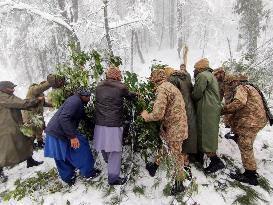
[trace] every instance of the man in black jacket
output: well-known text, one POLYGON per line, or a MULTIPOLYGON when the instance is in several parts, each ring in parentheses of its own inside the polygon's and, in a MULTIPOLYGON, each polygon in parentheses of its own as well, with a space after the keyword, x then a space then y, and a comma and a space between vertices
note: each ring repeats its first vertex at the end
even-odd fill
POLYGON ((51 119, 48 124, 46 128, 45 157, 49 157, 54 158, 59 173, 63 181, 72 186, 75 182, 75 170, 79 168, 81 175, 87 178, 93 178, 97 176, 101 171, 94 168, 94 161, 92 153, 90 149, 89 143, 87 138, 83 135, 78 132, 78 127, 81 120, 85 115, 84 110, 84 105, 90 101, 90 91, 83 88, 81 88, 77 93, 72 96, 68 98, 51 119))
POLYGON ((94 132, 94 143, 96 151, 101 151, 105 161, 108 165, 108 181, 110 185, 121 185, 126 182, 126 178, 120 178, 120 172, 122 153, 122 146, 123 124, 123 104, 124 98, 131 100, 137 96, 133 93, 129 92, 128 88, 121 82, 121 71, 116 67, 110 67, 107 71, 106 75, 106 79, 99 84, 96 89, 96 109, 95 116, 96 124, 94 132))

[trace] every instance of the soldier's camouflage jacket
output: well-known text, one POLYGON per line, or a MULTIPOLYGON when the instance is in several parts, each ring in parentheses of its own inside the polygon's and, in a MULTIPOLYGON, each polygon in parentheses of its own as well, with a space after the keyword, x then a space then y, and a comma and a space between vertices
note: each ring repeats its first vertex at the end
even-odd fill
POLYGON ((187 119, 184 101, 180 91, 172 84, 168 82, 164 81, 156 89, 156 99, 154 103, 153 110, 148 116, 147 121, 161 121, 161 126, 160 137, 164 140, 168 142, 173 141, 181 141, 185 140, 188 136, 188 128, 187 119))
MULTIPOLYGON (((44 93, 43 92, 47 90, 52 86, 46 81, 47 82, 45 82, 41 84, 34 84, 30 86, 27 94, 26 99, 34 99, 38 97, 43 97, 44 95, 44 93)), ((43 107, 47 107, 48 105, 48 103, 44 101, 41 101, 37 107, 29 109, 31 110, 29 111, 24 111, 22 112, 23 116, 23 120, 25 123, 30 121, 34 114, 35 115, 43 116, 43 107)))
POLYGON ((233 100, 228 104, 226 104, 223 108, 223 113, 226 114, 232 114, 231 121, 231 126, 234 131, 237 129, 244 127, 247 128, 255 127, 256 128, 262 128, 266 125, 267 121, 266 113, 265 110, 262 98, 259 93, 253 86, 249 85, 240 85, 235 88, 235 92, 233 100))

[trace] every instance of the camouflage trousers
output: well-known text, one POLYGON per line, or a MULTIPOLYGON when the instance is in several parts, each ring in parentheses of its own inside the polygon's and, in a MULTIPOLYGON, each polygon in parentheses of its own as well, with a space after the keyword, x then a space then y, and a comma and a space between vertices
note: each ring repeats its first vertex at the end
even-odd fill
POLYGON ((175 162, 175 175, 176 179, 181 180, 185 179, 184 178, 184 155, 182 152, 182 143, 178 141, 169 141, 171 142, 167 142, 167 146, 165 146, 163 145, 161 149, 157 152, 157 154, 155 162, 158 165, 160 165, 160 163, 164 157, 165 156, 168 154, 170 154, 170 155, 175 162))
POLYGON ((42 137, 43 132, 43 128, 37 127, 32 127, 32 136, 34 140, 37 139, 37 141, 43 141, 43 135, 42 137))
POLYGON ((242 162, 245 169, 254 171, 255 169, 256 171, 257 167, 254 154, 253 147, 254 142, 257 134, 261 128, 239 128, 234 129, 234 131, 239 137, 238 138, 238 146, 240 150, 242 162))

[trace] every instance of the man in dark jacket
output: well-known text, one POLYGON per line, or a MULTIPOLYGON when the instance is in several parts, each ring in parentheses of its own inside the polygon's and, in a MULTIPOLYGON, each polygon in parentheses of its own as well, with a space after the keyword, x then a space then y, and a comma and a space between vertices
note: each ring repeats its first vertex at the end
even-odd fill
POLYGON ((96 124, 94 132, 94 143, 96 150, 101 152, 106 163, 108 163, 108 181, 110 185, 121 185, 126 182, 126 178, 121 178, 120 173, 122 153, 123 120, 123 106, 124 98, 131 100, 137 96, 133 93, 129 92, 128 88, 121 82, 121 71, 116 67, 110 67, 107 71, 106 76, 106 80, 99 83, 96 89, 96 105, 95 118, 96 124))
POLYGON ((45 98, 41 97, 34 99, 27 99, 23 100, 17 97, 13 94, 15 90, 16 85, 9 81, 0 81, 0 153, 0 181, 6 181, 7 177, 3 173, 3 167, 9 166, 13 166, 23 161, 27 160, 27 167, 37 166, 41 164, 42 162, 35 161, 32 157, 33 150, 32 147, 32 139, 25 136, 21 131, 20 127, 23 123, 22 117, 21 110, 26 109, 37 106, 45 98))
POLYGON ((63 181, 72 186, 75 182, 76 177, 75 174, 75 170, 78 169, 80 170, 80 175, 87 178, 93 178, 97 176, 100 172, 100 170, 94 168, 94 161, 92 153, 89 144, 88 139, 83 135, 78 132, 78 127, 81 120, 85 116, 84 109, 84 105, 90 101, 90 96, 91 94, 89 90, 82 88, 80 88, 78 92, 72 96, 68 98, 51 119, 48 124, 45 131, 46 132, 45 151, 44 156, 54 158, 59 173, 63 181))

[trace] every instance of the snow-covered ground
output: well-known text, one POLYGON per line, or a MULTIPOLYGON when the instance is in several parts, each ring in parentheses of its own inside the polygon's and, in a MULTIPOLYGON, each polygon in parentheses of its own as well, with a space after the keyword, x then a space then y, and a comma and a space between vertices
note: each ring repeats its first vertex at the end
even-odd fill
MULTIPOLYGON (((108 197, 104 197, 106 189, 110 189, 106 184, 106 176, 105 172, 107 172, 106 166, 102 161, 101 165, 103 172, 105 184, 105 188, 99 189, 95 186, 90 185, 82 179, 78 179, 75 185, 70 188, 66 186, 59 192, 52 194, 34 194, 17 201, 13 199, 5 202, 0 197, 0 204, 13 204, 28 205, 41 203, 51 205, 70 204, 77 205, 90 204, 102 205, 111 201, 111 196, 119 195, 121 187, 115 187, 115 191, 108 197)), ((228 168, 214 176, 206 176, 192 164, 192 171, 198 185, 198 193, 196 193, 190 198, 184 197, 188 200, 187 204, 192 204, 196 203, 201 205, 222 204, 232 204, 237 196, 244 193, 241 189, 230 187, 227 181, 230 170, 228 168), (222 187, 218 184, 225 185, 226 183, 229 187, 222 190, 216 190, 222 187)), ((136 182, 136 185, 128 184, 125 187, 126 194, 122 195, 122 199, 120 204, 137 205, 145 204, 153 205, 160 205, 171 204, 173 197, 167 197, 163 195, 163 190, 168 181, 166 177, 166 173, 161 167, 154 178, 150 177, 144 167, 144 163, 140 170, 139 177, 136 182), (144 194, 133 193, 134 186, 144 187, 144 194), (158 188, 154 188, 156 182, 159 182, 158 188)), ((259 133, 254 145, 255 149, 255 154, 258 166, 258 173, 267 179, 273 188, 273 163, 272 159, 273 153, 273 140, 271 139, 273 131, 272 127, 267 126, 259 133)), ((26 179, 35 176, 38 171, 46 172, 55 166, 53 159, 43 158, 43 150, 34 153, 34 158, 38 160, 43 160, 44 162, 41 166, 30 168, 26 168, 26 163, 24 162, 10 169, 5 169, 5 173, 9 176, 8 182, 0 185, 0 192, 7 190, 11 190, 15 188, 14 182, 19 178, 26 179)), ((241 168, 240 154, 237 145, 232 141, 219 137, 219 154, 234 159, 234 166, 241 168)), ((257 201, 256 204, 273 204, 273 195, 267 192, 259 186, 250 186, 258 192, 262 198, 268 202, 257 201)), ((227 130, 221 126, 220 133, 222 136, 227 130)), ((173 204, 180 204, 174 200, 173 204)), ((97 161, 101 161, 100 156, 97 161)))

